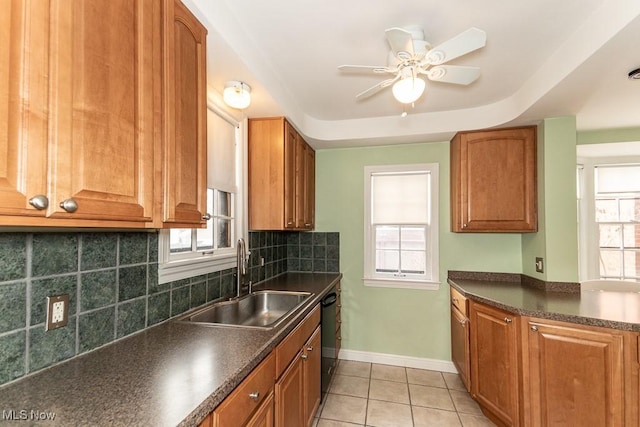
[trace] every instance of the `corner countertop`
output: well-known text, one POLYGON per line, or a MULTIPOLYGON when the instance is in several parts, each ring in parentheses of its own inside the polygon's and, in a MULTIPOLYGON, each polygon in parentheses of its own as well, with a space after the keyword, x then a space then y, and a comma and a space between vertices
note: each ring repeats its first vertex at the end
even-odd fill
MULTIPOLYGON (((26 411, 27 417, 34 411, 56 413, 53 421, 43 421, 47 425, 76 426, 97 425, 128 426, 196 426, 239 384, 312 309, 341 277, 340 273, 286 273, 256 286, 255 290, 269 289, 313 292, 313 296, 289 319, 272 329, 266 330, 192 324, 170 320, 136 334, 1 387, 0 392, 1 411, 26 411)), ((0 424, 9 425, 11 421, 1 420, 0 424)), ((24 425, 25 421, 13 421, 17 425, 24 425)))
POLYGON ((557 292, 534 288, 515 279, 515 274, 507 281, 487 279, 479 280, 467 278, 455 278, 449 277, 448 283, 469 299, 519 315, 541 318, 629 331, 640 332, 640 293, 632 292, 597 291, 557 292))

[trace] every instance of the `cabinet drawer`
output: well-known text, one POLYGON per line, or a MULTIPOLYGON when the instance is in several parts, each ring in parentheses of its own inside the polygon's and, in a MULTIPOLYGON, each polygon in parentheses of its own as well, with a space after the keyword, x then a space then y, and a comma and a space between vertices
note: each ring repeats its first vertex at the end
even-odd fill
POLYGON ((467 298, 465 297, 458 291, 455 288, 451 287, 450 290, 451 304, 457 308, 465 317, 468 316, 467 303, 467 298))
POLYGON ((320 307, 318 304, 306 317, 276 348, 276 378, 280 377, 295 356, 297 354, 316 328, 320 323, 320 307))
POLYGON ((263 400, 272 392, 275 382, 275 357, 272 352, 261 364, 256 367, 246 379, 218 406, 213 413, 213 426, 223 426, 227 427, 242 426, 260 405, 263 400))

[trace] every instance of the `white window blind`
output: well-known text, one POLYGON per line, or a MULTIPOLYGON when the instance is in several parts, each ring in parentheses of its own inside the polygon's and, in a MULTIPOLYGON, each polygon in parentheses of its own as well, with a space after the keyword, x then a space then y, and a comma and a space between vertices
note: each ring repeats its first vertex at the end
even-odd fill
POLYGON ((208 188, 213 188, 230 193, 237 193, 236 174, 235 166, 236 164, 236 137, 237 127, 231 124, 209 109, 207 111, 207 138, 208 142, 207 165, 207 184, 208 188))
POLYGON ((429 203, 429 173, 403 173, 397 174, 377 173, 372 175, 372 223, 377 224, 405 224, 428 223, 429 203))
POLYGON ((604 165, 595 167, 595 171, 596 193, 600 194, 605 193, 613 193, 640 192, 640 165, 604 165))

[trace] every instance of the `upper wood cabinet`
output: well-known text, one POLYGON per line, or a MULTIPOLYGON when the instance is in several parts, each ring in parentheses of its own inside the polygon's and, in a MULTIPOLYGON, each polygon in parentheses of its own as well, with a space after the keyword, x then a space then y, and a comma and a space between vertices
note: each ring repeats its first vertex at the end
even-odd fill
POLYGON ((304 140, 288 121, 281 117, 249 119, 248 155, 249 179, 248 199, 249 203, 249 230, 310 230, 314 229, 315 203, 315 152, 304 140))
POLYGON ((180 226, 191 227, 205 225, 206 221, 203 217, 206 211, 207 166, 206 137, 206 29, 179 0, 166 0, 165 27, 164 41, 165 51, 164 71, 165 82, 164 163, 164 224, 170 227, 180 226))
POLYGON ((28 2, 24 0, 9 0, 5 6, 0 22, 6 30, 0 34, 0 74, 7 77, 0 79, 0 226, 158 228, 164 220, 199 225, 205 209, 206 185, 205 90, 204 29, 180 3, 173 0, 157 0, 90 2, 81 0, 28 2), (166 187, 163 218, 163 168, 166 187))
POLYGON ((536 132, 536 126, 527 127, 468 132, 461 132, 455 135, 451 142, 451 230, 457 232, 537 232, 536 132))
POLYGON ((2 164, 0 168, 2 200, 0 204, 0 225, 109 226, 146 227, 153 219, 154 153, 156 117, 155 113, 161 102, 159 89, 160 73, 155 73, 153 59, 160 56, 159 46, 153 41, 159 39, 161 9, 155 0, 133 2, 123 0, 88 4, 80 0, 65 2, 56 1, 28 2, 14 0, 9 3, 10 12, 1 19, 10 19, 2 35, 1 48, 3 75, 12 76, 0 82, 3 107, 0 116, 2 164))

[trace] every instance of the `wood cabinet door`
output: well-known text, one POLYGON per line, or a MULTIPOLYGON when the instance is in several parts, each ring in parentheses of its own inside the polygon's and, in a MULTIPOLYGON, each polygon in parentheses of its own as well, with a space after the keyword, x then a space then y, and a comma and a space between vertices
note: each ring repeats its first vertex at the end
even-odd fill
POLYGON ((270 393, 268 397, 264 400, 256 412, 247 423, 246 427, 274 427, 274 393, 270 393))
POLYGON ((531 425, 540 426, 625 426, 624 417, 623 336, 620 331, 605 330, 536 319, 531 319, 525 322, 528 354, 524 354, 528 361, 528 371, 524 375, 530 379, 525 382, 525 398, 530 404, 531 412, 527 418, 531 425))
POLYGON ((315 227, 315 152, 312 147, 305 143, 304 187, 305 191, 303 214, 303 221, 305 229, 313 230, 315 227))
POLYGON ((39 210, 29 204, 29 199, 38 195, 47 196, 46 174, 47 160, 47 126, 49 19, 49 6, 47 2, 29 2, 25 0, 10 0, 3 3, 3 10, 0 16, 0 57, 4 59, 0 63, 0 147, 0 215, 35 216, 44 216, 46 210, 39 210))
POLYGON ((319 406, 321 398, 321 355, 322 351, 321 344, 321 328, 318 326, 303 348, 303 355, 307 355, 303 362, 303 368, 304 372, 303 376, 304 382, 303 388, 304 392, 303 403, 304 401, 304 415, 307 426, 311 426, 313 422, 315 414, 319 406))
POLYGON ((469 321, 471 328, 471 384, 472 394, 477 401, 496 418, 506 425, 515 426, 519 424, 518 407, 518 385, 517 328, 518 318, 511 314, 482 304, 471 302, 469 321))
POLYGON ((176 223, 168 226, 193 225, 203 225, 207 222, 202 217, 206 210, 206 190, 207 186, 206 163, 206 37, 207 31, 183 4, 178 0, 165 0, 165 75, 165 109, 164 210, 164 223, 176 223))
POLYGON ((537 232, 536 127, 507 129, 460 133, 455 136, 451 143, 452 175, 452 230, 472 232, 537 232))
POLYGON ((303 366, 302 351, 296 355, 296 356, 291 364, 276 384, 275 388, 276 422, 276 426, 280 427, 299 426, 304 426, 304 415, 303 392, 304 383, 303 380, 304 375, 303 370, 303 366))
POLYGON ((296 217, 297 203, 297 193, 299 190, 297 183, 297 171, 299 166, 298 157, 298 152, 299 136, 297 132, 289 123, 285 121, 284 150, 284 219, 284 229, 294 229, 298 226, 296 217))
POLYGON ((132 2, 128 0, 116 0, 105 2, 89 2, 82 0, 50 0, 50 135, 49 171, 50 201, 47 213, 50 217, 148 222, 152 220, 153 198, 153 169, 156 114, 160 101, 160 92, 155 77, 160 70, 154 68, 154 59, 159 58, 159 32, 160 12, 157 1, 143 0, 132 2))
POLYGON ((451 310, 451 346, 452 360, 467 391, 470 391, 469 373, 470 369, 469 361, 470 341, 468 319, 462 314, 452 305, 451 310))

